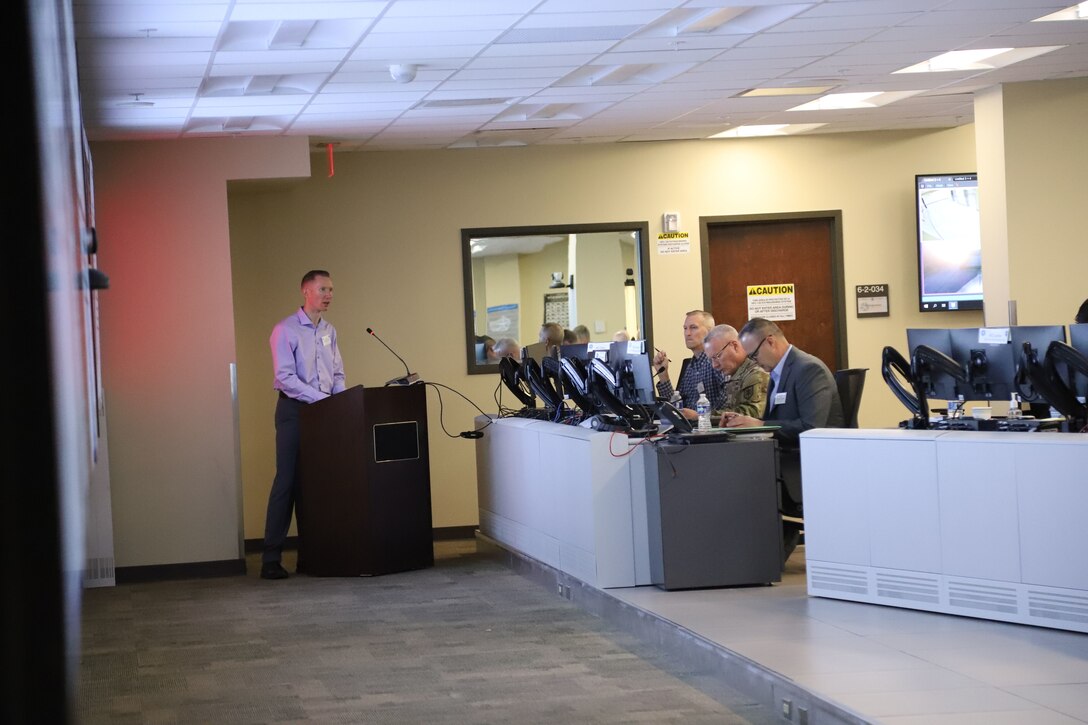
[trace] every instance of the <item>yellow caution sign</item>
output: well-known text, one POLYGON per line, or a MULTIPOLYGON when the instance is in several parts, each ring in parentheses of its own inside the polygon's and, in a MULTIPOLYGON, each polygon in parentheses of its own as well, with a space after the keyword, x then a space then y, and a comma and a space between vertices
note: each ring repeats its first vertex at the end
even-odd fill
POLYGON ((796 292, 795 285, 791 283, 779 283, 775 284, 747 285, 748 319, 759 317, 775 321, 790 320, 796 320, 796 292))

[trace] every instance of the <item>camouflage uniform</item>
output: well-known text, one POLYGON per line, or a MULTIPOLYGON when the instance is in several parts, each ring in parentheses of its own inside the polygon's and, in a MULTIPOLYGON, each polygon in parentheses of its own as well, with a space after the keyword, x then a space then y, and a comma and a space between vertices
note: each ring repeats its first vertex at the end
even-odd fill
POLYGON ((717 421, 723 412, 730 411, 756 418, 762 418, 765 405, 769 374, 751 359, 746 359, 724 384, 724 401, 722 409, 713 412, 713 420, 717 421))

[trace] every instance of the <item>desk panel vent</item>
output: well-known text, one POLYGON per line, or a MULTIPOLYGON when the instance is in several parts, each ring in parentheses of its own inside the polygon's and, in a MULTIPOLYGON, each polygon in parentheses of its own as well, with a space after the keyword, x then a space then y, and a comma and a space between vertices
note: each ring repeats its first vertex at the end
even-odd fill
POLYGON ((939 579, 935 577, 902 575, 885 572, 876 572, 876 578, 877 596, 883 598, 930 603, 935 604, 939 602, 939 579))
POLYGON ((950 580, 948 584, 949 606, 970 610, 1014 614, 1019 613, 1018 593, 1016 589, 1012 587, 985 585, 960 581, 950 580))
POLYGON ((116 582, 115 575, 114 557, 92 557, 87 559, 86 569, 83 573, 83 585, 88 588, 108 586, 114 586, 116 582))
POLYGON ((1088 624, 1088 597, 1080 595, 1028 590, 1028 607, 1030 616, 1045 619, 1088 624))
POLYGON ((869 584, 867 574, 864 570, 850 569, 815 564, 810 562, 808 565, 809 587, 812 591, 846 592, 865 595, 869 595, 869 584))

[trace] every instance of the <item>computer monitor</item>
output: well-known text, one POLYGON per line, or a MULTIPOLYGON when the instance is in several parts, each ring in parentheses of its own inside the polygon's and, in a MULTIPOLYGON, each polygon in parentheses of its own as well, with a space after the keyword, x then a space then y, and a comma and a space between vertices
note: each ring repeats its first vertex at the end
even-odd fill
POLYGON ((512 394, 527 408, 535 408, 536 404, 535 396, 530 387, 527 379, 522 376, 521 372, 522 368, 521 363, 510 357, 502 357, 499 362, 501 378, 503 383, 512 394))
POLYGON ((539 365, 543 359, 547 356, 548 350, 547 342, 538 342, 523 346, 521 350, 522 354, 522 361, 529 359, 533 359, 539 365))
POLYGON ((598 415, 602 410, 591 392, 588 377, 588 370, 585 362, 577 357, 570 356, 562 357, 559 361, 564 392, 586 416, 598 415))
POLYGON ((609 354, 609 367, 615 371, 618 384, 617 394, 623 402, 633 405, 655 405, 655 392, 650 357, 646 349, 646 340, 634 340, 626 342, 612 342, 609 354))
POLYGON ((952 341, 952 358, 965 367, 969 381, 956 387, 965 400, 978 401, 1009 400, 1014 391, 1015 359, 1013 347, 1010 342, 983 342, 984 328, 959 328, 950 330, 952 341))
POLYGON ((954 400, 958 398, 957 381, 955 377, 944 372, 941 366, 930 364, 928 357, 923 356, 919 364, 915 365, 914 352, 920 345, 924 345, 951 359, 955 359, 953 353, 951 332, 948 328, 929 329, 913 328, 907 330, 908 349, 907 356, 911 361, 913 370, 927 398, 942 400, 954 400))
POLYGON ((590 356, 587 343, 571 343, 559 346, 558 350, 558 354, 561 359, 571 357, 577 358, 587 362, 590 356))
POLYGON ((1066 418, 1071 430, 1080 431, 1088 420, 1088 411, 1083 398, 1078 398, 1069 382, 1079 377, 1088 378, 1088 357, 1062 341, 1055 340, 1050 342, 1044 357, 1027 343, 1023 345, 1022 368, 1017 381, 1022 393, 1029 394, 1032 401, 1055 410, 1066 418))
POLYGON ((540 366, 541 372, 545 380, 550 383, 560 397, 565 397, 565 393, 560 366, 560 358, 551 356, 545 356, 541 361, 540 366))
POLYGON ((545 376, 541 368, 533 358, 527 358, 522 363, 522 374, 536 398, 540 400, 549 413, 554 413, 557 417, 565 407, 561 393, 557 391, 551 379, 545 376))
POLYGON ((1014 391, 1020 394, 1026 402, 1030 404, 1032 414, 1038 417, 1049 417, 1050 401, 1038 399, 1028 382, 1026 373, 1023 369, 1026 363, 1024 344, 1029 344, 1038 361, 1042 362, 1052 341, 1065 342, 1065 328, 1061 325, 1047 325, 1043 326, 1014 326, 1009 328, 1016 372, 1014 391))
MULTIPOLYGON (((1069 340, 1070 346, 1086 357, 1088 357, 1088 323, 1082 324, 1072 324, 1068 326, 1069 340)), ((1076 375, 1073 381, 1076 395, 1080 397, 1088 397, 1088 377, 1081 375, 1076 375)))
POLYGON ((619 381, 614 370, 601 358, 595 357, 590 362, 588 374, 589 390, 600 407, 600 412, 609 414, 619 421, 630 432, 649 431, 654 427, 652 415, 645 407, 637 405, 629 405, 620 399, 616 392, 619 387, 619 381))
POLYGON ((925 312, 982 309, 983 301, 981 258, 981 231, 977 173, 961 173, 920 174, 915 177, 919 295, 919 310, 925 312))
POLYGON ((1029 342, 1042 360, 1052 340, 1066 342, 1065 328, 1061 325, 1043 325, 1041 326, 1014 326, 1010 328, 1011 341, 1015 351, 1019 352, 1023 351, 1023 343, 1029 342))
POLYGON ((967 372, 964 366, 948 355, 928 345, 921 344, 913 349, 910 360, 910 377, 915 383, 915 389, 918 394, 927 398, 933 397, 948 401, 958 399, 960 386, 968 382, 967 372))

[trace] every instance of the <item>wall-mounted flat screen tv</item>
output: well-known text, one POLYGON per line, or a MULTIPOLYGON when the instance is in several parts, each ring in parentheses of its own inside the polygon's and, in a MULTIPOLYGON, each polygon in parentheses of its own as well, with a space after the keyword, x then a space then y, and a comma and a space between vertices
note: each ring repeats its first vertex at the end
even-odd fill
POLYGON ((919 175, 915 176, 919 291, 919 310, 925 312, 982 309, 983 301, 980 222, 977 173, 950 173, 919 175))

